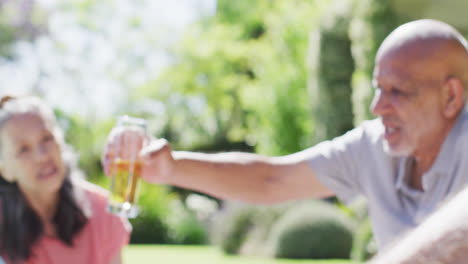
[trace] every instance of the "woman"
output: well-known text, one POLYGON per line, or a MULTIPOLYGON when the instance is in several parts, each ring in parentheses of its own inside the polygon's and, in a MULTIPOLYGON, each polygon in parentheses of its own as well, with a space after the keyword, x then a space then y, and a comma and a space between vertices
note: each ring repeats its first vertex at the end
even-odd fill
POLYGON ((107 194, 104 190, 77 177, 78 171, 71 161, 71 156, 64 143, 63 136, 51 109, 36 97, 3 97, 0 102, 0 254, 7 263, 64 263, 68 264, 79 263, 100 264, 121 263, 121 249, 128 243, 131 227, 127 220, 107 213, 107 194))

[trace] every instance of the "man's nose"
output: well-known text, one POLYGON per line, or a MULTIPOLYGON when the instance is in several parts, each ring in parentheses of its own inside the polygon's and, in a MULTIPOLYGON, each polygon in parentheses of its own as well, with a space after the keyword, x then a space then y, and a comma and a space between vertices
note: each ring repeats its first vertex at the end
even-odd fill
POLYGON ((387 94, 379 89, 376 89, 375 92, 374 97, 371 104, 371 112, 376 116, 382 116, 389 111, 391 107, 391 103, 390 102, 387 94))

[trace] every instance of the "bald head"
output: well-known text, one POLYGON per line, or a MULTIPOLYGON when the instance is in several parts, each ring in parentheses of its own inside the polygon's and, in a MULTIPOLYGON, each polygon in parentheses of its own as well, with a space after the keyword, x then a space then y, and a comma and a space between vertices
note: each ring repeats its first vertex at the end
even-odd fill
POLYGON ((460 47, 459 48, 466 54, 468 53, 468 45, 465 39, 456 29, 449 25, 440 21, 428 19, 424 19, 407 23, 402 25, 393 31, 384 41, 380 47, 377 55, 377 59, 388 52, 395 51, 415 42, 425 43, 438 42, 448 42, 460 47))
POLYGON ((450 77, 455 77, 459 79, 464 86, 466 99, 468 84, 468 44, 464 37, 453 27, 445 23, 436 20, 424 19, 407 23, 394 30, 384 41, 377 52, 376 61, 376 70, 378 70, 379 63, 385 60, 392 60, 397 64, 403 64, 408 70, 409 78, 421 81, 432 79, 436 81, 443 81, 450 77))

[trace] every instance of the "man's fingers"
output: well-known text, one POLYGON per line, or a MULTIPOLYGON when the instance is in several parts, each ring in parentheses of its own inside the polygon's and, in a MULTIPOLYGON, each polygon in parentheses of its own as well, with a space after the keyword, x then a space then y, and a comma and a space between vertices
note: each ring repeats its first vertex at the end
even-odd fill
POLYGON ((106 150, 101 157, 101 163, 104 170, 105 175, 108 176, 110 175, 110 169, 111 163, 115 156, 113 152, 109 150, 106 150))
POLYGON ((144 145, 145 140, 147 140, 145 134, 143 130, 127 128, 114 128, 110 133, 107 139, 106 145, 103 153, 101 157, 101 161, 104 172, 106 176, 109 176, 111 172, 111 166, 113 159, 118 158, 128 160, 133 160, 138 158, 138 153, 144 145))
POLYGON ((110 176, 110 166, 113 159, 115 155, 115 146, 111 140, 111 138, 109 137, 103 152, 101 156, 101 164, 104 171, 104 173, 106 176, 110 176))
POLYGON ((150 144, 144 147, 140 152, 140 156, 145 160, 150 159, 156 157, 161 150, 166 147, 168 147, 168 141, 165 139, 157 139, 159 140, 154 140, 150 142, 150 144))

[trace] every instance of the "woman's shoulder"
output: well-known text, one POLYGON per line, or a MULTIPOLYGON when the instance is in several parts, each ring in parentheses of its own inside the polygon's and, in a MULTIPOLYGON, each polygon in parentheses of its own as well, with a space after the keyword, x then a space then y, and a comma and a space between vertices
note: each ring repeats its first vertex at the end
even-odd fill
POLYGON ((90 206, 87 208, 91 208, 91 212, 89 218, 88 218, 87 231, 96 242, 95 245, 101 245, 100 253, 104 259, 109 260, 118 252, 120 252, 121 248, 129 242, 129 238, 132 228, 128 220, 114 215, 107 212, 107 205, 109 192, 104 188, 85 180, 81 180, 74 182, 74 186, 83 193, 86 201, 90 206))
POLYGON ((85 180, 81 180, 76 182, 75 181, 75 185, 84 195, 84 201, 80 204, 85 208, 91 209, 87 213, 89 222, 93 225, 106 225, 112 222, 122 222, 126 229, 131 230, 131 227, 126 227, 129 225, 128 220, 109 213, 107 209, 108 201, 109 191, 102 187, 92 183, 85 180))
POLYGON ((107 206, 107 202, 109 194, 107 190, 102 187, 92 183, 85 180, 76 180, 75 185, 79 190, 83 192, 85 198, 90 204, 94 212, 95 211, 100 211, 106 208, 107 206))
POLYGON ((88 193, 102 197, 103 197, 107 198, 109 194, 109 191, 104 188, 100 186, 85 180, 79 180, 75 183, 88 193))

